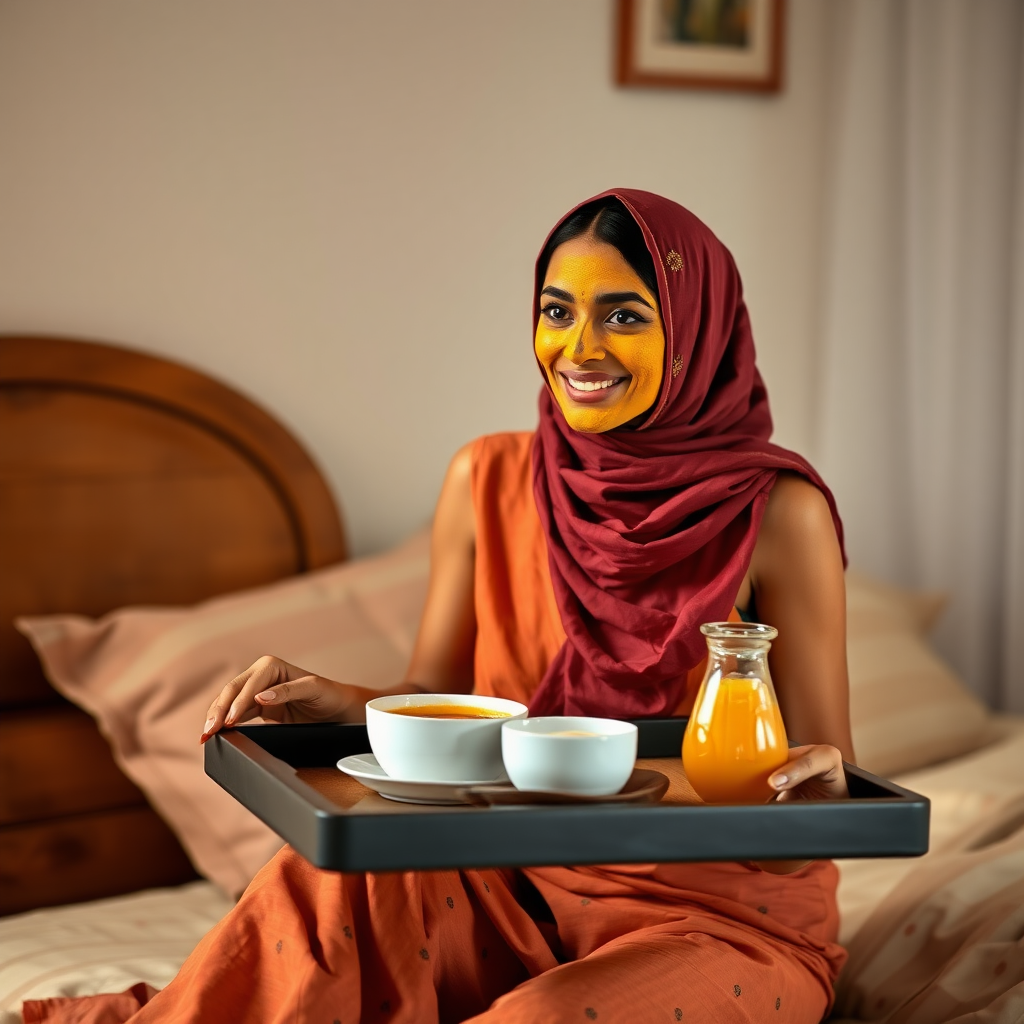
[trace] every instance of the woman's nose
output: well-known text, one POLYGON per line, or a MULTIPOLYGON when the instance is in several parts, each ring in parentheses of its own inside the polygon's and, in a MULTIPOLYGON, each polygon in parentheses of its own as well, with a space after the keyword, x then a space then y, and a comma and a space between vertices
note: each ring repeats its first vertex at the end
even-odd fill
POLYGON ((603 358, 604 354, 592 326, 585 321, 577 325, 577 328, 568 339, 564 351, 565 357, 578 365, 590 360, 603 358))

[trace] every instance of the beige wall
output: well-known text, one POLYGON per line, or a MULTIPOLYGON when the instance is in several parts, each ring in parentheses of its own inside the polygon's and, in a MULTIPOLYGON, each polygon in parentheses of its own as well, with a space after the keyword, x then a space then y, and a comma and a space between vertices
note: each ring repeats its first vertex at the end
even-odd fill
POLYGON ((791 0, 786 91, 777 97, 615 88, 610 82, 611 10, 610 0, 298 0, 0 0, 0 331, 54 332, 119 341, 196 365, 254 396, 290 425, 320 461, 342 502, 357 552, 380 549, 428 518, 447 460, 458 445, 483 432, 532 426, 539 380, 529 345, 531 263, 551 223, 574 202, 616 183, 659 191, 694 209, 731 247, 742 271, 781 443, 811 449, 826 56, 823 7, 817 0, 791 0))

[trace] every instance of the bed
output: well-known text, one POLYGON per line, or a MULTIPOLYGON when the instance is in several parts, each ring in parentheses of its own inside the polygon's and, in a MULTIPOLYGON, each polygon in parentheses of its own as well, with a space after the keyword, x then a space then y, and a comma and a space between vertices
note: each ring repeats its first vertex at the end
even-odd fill
MULTIPOLYGON (((204 777, 195 735, 205 707, 223 680, 269 650, 321 672, 375 687, 392 682, 410 652, 426 582, 428 545, 423 531, 384 555, 347 563, 341 516, 321 473, 288 430, 250 400, 195 370, 118 346, 60 338, 0 337, 0 549, 4 575, 0 628, 0 916, 0 1024, 17 1021, 22 998, 121 990, 139 981, 163 985, 280 842, 204 777)), ((922 860, 841 863, 842 940, 852 951, 837 1010, 851 1019, 886 1019, 914 998, 898 988, 908 971, 881 969, 872 953, 890 933, 921 935, 914 916, 930 913, 925 896, 955 877, 949 864, 969 863, 990 879, 1001 864, 1008 883, 996 894, 956 897, 972 909, 997 898, 985 985, 950 984, 939 964, 916 992, 940 990, 946 1009, 932 1014, 996 1006, 992 1020, 1017 1020, 1024 1011, 1024 949, 1013 960, 1012 905, 1024 866, 1024 722, 986 712, 928 650, 924 637, 939 608, 935 595, 910 594, 852 575, 850 582, 851 681, 856 740, 863 764, 933 798, 932 853, 922 860)))

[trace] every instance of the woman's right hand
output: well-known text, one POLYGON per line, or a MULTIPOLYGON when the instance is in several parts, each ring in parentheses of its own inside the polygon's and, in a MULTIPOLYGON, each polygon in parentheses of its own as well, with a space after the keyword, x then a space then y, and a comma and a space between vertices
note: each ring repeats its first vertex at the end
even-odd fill
POLYGON ((222 728, 235 726, 257 717, 280 723, 302 723, 331 721, 362 720, 363 706, 366 696, 361 689, 314 675, 274 657, 264 656, 226 685, 211 705, 200 741, 202 744, 222 728))

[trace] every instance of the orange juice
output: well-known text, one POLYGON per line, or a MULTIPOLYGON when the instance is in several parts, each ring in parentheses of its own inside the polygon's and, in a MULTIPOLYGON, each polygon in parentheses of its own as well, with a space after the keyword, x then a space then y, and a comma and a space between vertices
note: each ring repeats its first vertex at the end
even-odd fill
POLYGON ((770 684, 757 677, 725 675, 714 671, 704 680, 684 736, 682 751, 684 767, 691 785, 705 802, 724 803, 765 803, 774 793, 767 778, 788 760, 788 747, 783 721, 770 684))

